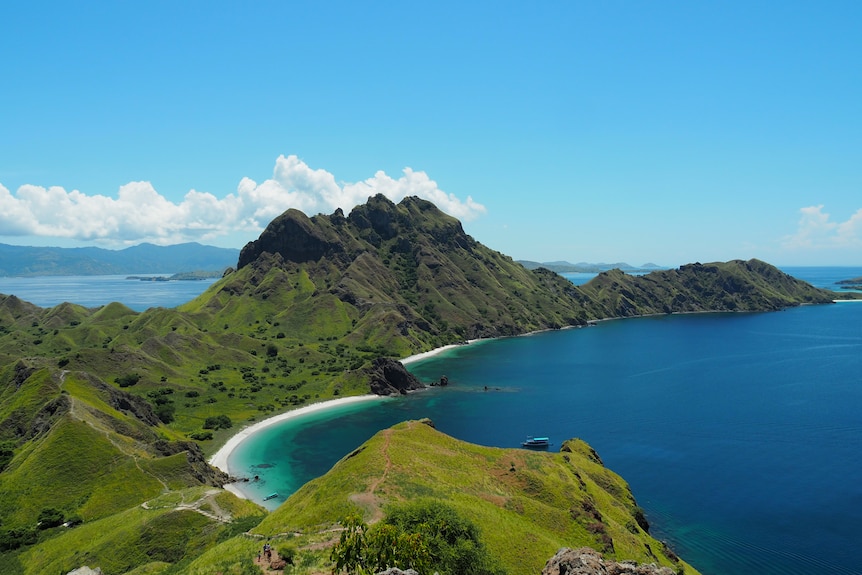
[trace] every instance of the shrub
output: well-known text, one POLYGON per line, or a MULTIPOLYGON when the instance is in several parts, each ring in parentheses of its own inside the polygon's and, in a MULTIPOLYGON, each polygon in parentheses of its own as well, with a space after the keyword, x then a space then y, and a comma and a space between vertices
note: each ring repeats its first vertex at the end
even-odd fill
POLYGON ((165 423, 170 423, 174 421, 175 406, 174 406, 173 402, 166 402, 168 403, 159 404, 154 407, 154 411, 159 420, 165 423))
POLYGON ((391 508, 382 522, 370 528, 356 516, 351 516, 342 521, 344 528, 339 541, 332 549, 331 558, 335 563, 335 573, 344 570, 350 573, 374 573, 389 567, 412 568, 422 573, 440 572, 454 575, 461 574, 500 575, 504 571, 491 557, 480 540, 478 528, 470 521, 462 517, 453 509, 437 501, 422 501, 391 508))
POLYGON ((227 429, 232 427, 232 422, 230 418, 226 415, 222 414, 222 415, 211 417, 206 417, 203 427, 205 429, 211 429, 215 430, 222 429, 227 429))
POLYGON ((436 571, 443 573, 462 573, 496 575, 503 573, 502 569, 488 553, 480 539, 478 528, 469 520, 461 516, 452 508, 438 501, 429 500, 414 502, 391 509, 383 522, 394 526, 402 532, 419 534, 431 557, 431 572, 436 571))
POLYGON ((37 535, 35 529, 21 528, 15 529, 0 529, 0 551, 13 550, 17 549, 25 545, 31 545, 37 541, 37 535))
POLYGON ((191 438, 197 441, 202 441, 211 440, 213 437, 213 433, 210 431, 203 432, 197 432, 190 435, 191 438))
POLYGON ((138 373, 134 373, 132 374, 128 374, 118 377, 114 380, 119 386, 123 388, 132 386, 136 384, 140 381, 141 377, 138 373))
POLYGON ((64 517, 62 512, 53 508, 43 508, 38 517, 38 521, 37 525, 40 530, 56 527, 64 523, 64 517))
POLYGON ((2 472, 5 468, 11 461, 14 456, 14 444, 11 442, 4 442, 0 444, 0 472, 2 472))

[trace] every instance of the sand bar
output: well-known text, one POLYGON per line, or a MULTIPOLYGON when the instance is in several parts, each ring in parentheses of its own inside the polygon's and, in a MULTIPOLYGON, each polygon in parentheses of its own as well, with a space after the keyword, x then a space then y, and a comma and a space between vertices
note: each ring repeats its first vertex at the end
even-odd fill
MULTIPOLYGON (((245 427, 229 439, 209 460, 209 464, 231 475, 228 464, 228 460, 232 452, 244 441, 257 432, 276 424, 300 416, 344 405, 383 398, 377 395, 362 395, 329 400, 316 403, 283 413, 277 415, 245 427)), ((235 493, 234 489, 229 489, 235 493)))

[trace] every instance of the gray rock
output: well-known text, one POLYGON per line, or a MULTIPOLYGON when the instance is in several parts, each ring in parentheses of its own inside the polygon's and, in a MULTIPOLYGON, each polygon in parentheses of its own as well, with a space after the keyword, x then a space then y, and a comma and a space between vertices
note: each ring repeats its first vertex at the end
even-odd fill
POLYGON ((667 567, 660 567, 654 564, 640 564, 627 561, 619 563, 614 561, 605 561, 600 553, 590 548, 585 547, 575 550, 568 548, 560 549, 546 564, 541 575, 674 575, 674 571, 667 567))
POLYGON ((92 569, 87 566, 83 566, 70 572, 66 575, 102 575, 102 570, 98 567, 92 569))

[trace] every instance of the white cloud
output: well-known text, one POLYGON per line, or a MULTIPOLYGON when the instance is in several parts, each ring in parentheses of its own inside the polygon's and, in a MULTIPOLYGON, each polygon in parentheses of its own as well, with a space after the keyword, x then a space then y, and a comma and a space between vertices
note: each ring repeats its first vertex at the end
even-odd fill
POLYGON ((443 191, 423 172, 405 168, 402 177, 395 179, 381 171, 361 182, 339 184, 332 174, 322 169, 312 169, 295 155, 278 157, 271 177, 259 184, 248 177, 241 178, 236 193, 219 198, 212 194, 191 190, 177 203, 163 196, 148 182, 130 182, 120 187, 116 198, 100 195, 89 196, 77 190, 68 191, 56 186, 47 188, 29 184, 19 187, 15 195, 0 184, 0 235, 53 237, 120 245, 127 245, 145 241, 162 244, 190 241, 203 241, 240 231, 260 231, 274 218, 289 208, 300 209, 306 213, 331 212, 340 207, 346 212, 379 192, 396 203, 407 196, 418 196, 433 202, 442 210, 458 218, 468 220, 485 213, 485 207, 468 197, 465 202, 443 191))
POLYGON ((823 211, 824 205, 819 205, 800 208, 801 216, 798 225, 797 231, 794 235, 785 237, 783 242, 785 247, 793 249, 818 249, 857 248, 862 247, 862 209, 857 210, 846 222, 835 222, 831 220, 831 216, 823 211))

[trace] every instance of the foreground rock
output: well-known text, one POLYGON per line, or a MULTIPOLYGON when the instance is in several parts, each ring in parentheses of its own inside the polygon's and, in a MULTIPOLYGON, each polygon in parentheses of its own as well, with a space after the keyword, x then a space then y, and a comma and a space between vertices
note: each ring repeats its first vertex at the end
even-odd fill
POLYGON ((590 548, 585 547, 575 550, 568 548, 561 549, 548 562, 542 571, 542 575, 674 575, 674 571, 667 567, 660 567, 654 564, 639 564, 627 561, 621 562, 605 561, 600 553, 590 548))

